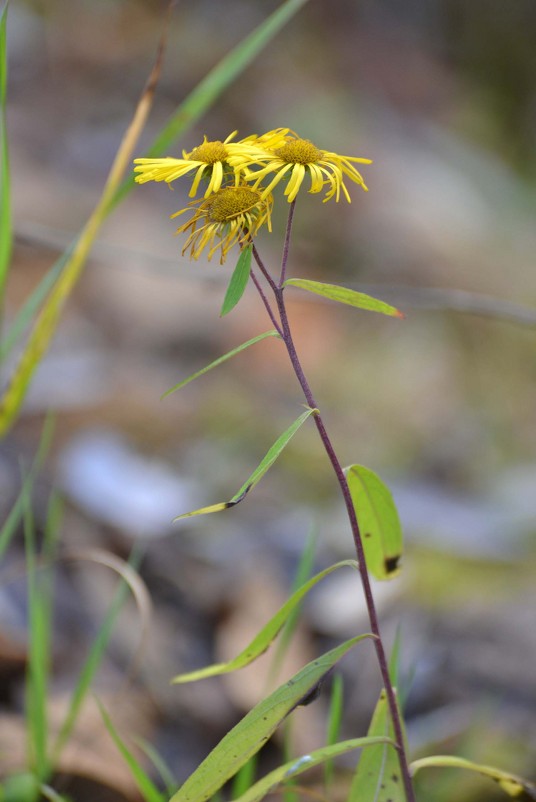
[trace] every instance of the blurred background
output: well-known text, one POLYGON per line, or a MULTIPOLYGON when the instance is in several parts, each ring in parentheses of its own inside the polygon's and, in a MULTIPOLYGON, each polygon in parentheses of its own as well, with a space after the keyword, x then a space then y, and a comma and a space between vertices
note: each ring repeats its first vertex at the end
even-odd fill
MULTIPOLYGON (((352 204, 321 203, 319 196, 299 195, 290 263, 291 275, 344 284, 397 304, 407 315, 403 321, 351 310, 296 292, 287 294, 298 347, 342 464, 365 463, 391 487, 403 522, 407 546, 400 578, 376 588, 386 641, 391 644, 399 628, 409 741, 414 755, 448 752, 536 777, 536 359, 536 228, 536 6, 533 1, 310 0, 196 127, 166 155, 189 151, 203 140, 289 127, 324 149, 373 159, 362 171, 370 192, 351 186, 352 204)), ((172 194, 163 184, 138 186, 108 220, 30 393, 21 419, 0 450, 0 512, 5 517, 19 489, 21 470, 35 454, 47 409, 57 414, 53 447, 32 502, 39 523, 54 487, 66 500, 62 539, 64 549, 102 548, 126 558, 136 542, 145 550, 141 571, 154 603, 151 631, 135 679, 119 697, 122 677, 136 650, 141 624, 135 607, 125 609, 97 689, 122 732, 136 732, 155 745, 180 782, 265 689, 265 668, 256 666, 240 675, 183 687, 168 686, 173 674, 234 655, 286 597, 307 541, 316 538, 315 570, 354 554, 338 490, 313 426, 305 426, 246 502, 225 513, 171 525, 174 515, 233 496, 279 434, 300 414, 302 399, 278 342, 265 341, 162 402, 160 395, 185 376, 270 326, 252 287, 232 314, 220 320, 219 311, 232 266, 187 261, 168 215, 184 207, 188 188, 176 183, 172 194)), ((9 8, 9 126, 16 247, 6 306, 6 324, 92 212, 155 56, 166 4, 147 0, 14 0, 9 8)), ((223 56, 279 5, 274 0, 177 2, 153 110, 136 155, 141 155, 179 103, 223 56)), ((112 596, 114 578, 100 564, 58 564, 52 713, 59 716, 80 662, 112 596)), ((9 551, 1 590, 0 669, 5 680, 0 721, 0 774, 24 764, 21 700, 26 653, 22 538, 9 551)), ((357 577, 337 571, 307 602, 281 681, 314 655, 367 627, 357 577)), ((101 783, 99 799, 137 799, 131 780, 90 706, 61 766, 74 799, 96 798, 92 783, 101 783)), ((364 733, 379 689, 373 651, 365 645, 345 659, 345 737, 364 733)), ((430 802, 482 802, 503 798, 499 789, 471 774, 431 772, 420 780, 419 795, 430 802)), ((295 754, 322 745, 327 695, 296 715, 295 754)), ((259 247, 268 265, 279 264, 286 209, 281 202, 274 216, 274 233, 261 236, 259 247)))

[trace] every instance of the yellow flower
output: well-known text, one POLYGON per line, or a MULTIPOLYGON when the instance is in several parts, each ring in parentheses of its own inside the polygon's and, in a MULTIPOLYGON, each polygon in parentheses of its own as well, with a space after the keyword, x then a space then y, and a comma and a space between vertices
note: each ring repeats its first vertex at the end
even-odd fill
MULTIPOLYGON (((208 185, 204 194, 205 198, 220 189, 225 178, 232 172, 238 185, 240 172, 258 161, 259 156, 265 155, 261 145, 256 144, 256 136, 237 142, 231 142, 237 132, 235 131, 224 140, 208 141, 206 136, 201 144, 188 153, 184 150, 182 159, 169 157, 159 158, 139 158, 134 160, 136 177, 138 184, 150 181, 164 181, 168 184, 173 181, 195 171, 194 179, 188 197, 195 197, 202 179, 207 177, 208 185), (240 156, 240 162, 233 166, 230 162, 230 156, 240 156)), ((279 140, 284 141, 280 135, 279 140)))
POLYGON ((271 194, 261 198, 261 192, 246 185, 223 187, 203 200, 190 203, 188 207, 172 215, 173 219, 197 206, 191 219, 177 230, 177 234, 189 232, 182 254, 189 250, 191 258, 198 259, 204 249, 208 248, 209 261, 217 250, 221 249, 220 264, 224 263, 228 251, 237 243, 242 246, 252 239, 265 223, 271 232, 271 214, 273 199, 271 194))
MULTIPOLYGON (((286 175, 289 179, 284 192, 290 202, 294 201, 307 174, 310 176, 311 186, 309 193, 319 193, 328 185, 324 203, 334 197, 339 202, 341 189, 348 202, 352 202, 344 181, 344 175, 359 185, 366 191, 368 190, 361 175, 352 162, 371 164, 371 159, 345 156, 322 150, 308 140, 300 138, 292 132, 286 134, 284 144, 269 148, 265 145, 267 152, 255 160, 257 164, 264 165, 259 171, 253 171, 249 169, 253 162, 245 166, 246 172, 244 176, 246 180, 254 180, 253 189, 258 188, 262 180, 272 173, 276 173, 271 181, 262 191, 262 198, 270 193, 286 175)), ((288 129, 277 129, 279 133, 288 129)), ((267 136, 278 132, 270 132, 267 136)))

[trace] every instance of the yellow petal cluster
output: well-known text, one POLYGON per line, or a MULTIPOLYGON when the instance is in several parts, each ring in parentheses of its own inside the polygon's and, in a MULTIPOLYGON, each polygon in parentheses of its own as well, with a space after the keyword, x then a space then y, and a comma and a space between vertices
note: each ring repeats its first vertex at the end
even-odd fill
POLYGON ((260 192, 245 185, 224 187, 201 201, 194 201, 186 208, 171 216, 175 217, 195 208, 192 218, 177 230, 176 234, 189 233, 181 254, 189 250, 191 258, 198 259, 204 249, 208 248, 208 260, 220 249, 220 264, 224 263, 228 251, 236 244, 242 246, 253 239, 260 228, 265 224, 271 232, 271 213, 273 200, 271 194, 263 199, 260 192))
POLYGON ((208 140, 205 135, 203 142, 189 152, 183 151, 182 159, 172 157, 135 159, 135 179, 139 184, 151 181, 170 183, 180 178, 190 177, 192 181, 189 197, 196 198, 204 181, 204 192, 201 201, 195 201, 173 216, 193 211, 191 219, 176 232, 189 234, 182 253, 189 251, 192 258, 197 259, 207 247, 209 260, 219 248, 221 263, 225 260, 227 252, 236 244, 242 245, 253 238, 261 227, 266 224, 270 231, 270 218, 273 201, 272 192, 281 181, 286 181, 284 193, 289 203, 293 203, 307 178, 310 194, 326 191, 324 202, 334 198, 338 202, 342 194, 349 203, 351 199, 345 183, 345 177, 368 191, 363 178, 355 167, 356 163, 371 164, 371 159, 341 155, 320 148, 310 141, 302 138, 288 128, 277 128, 260 135, 252 135, 235 142, 236 130, 224 140, 208 140))

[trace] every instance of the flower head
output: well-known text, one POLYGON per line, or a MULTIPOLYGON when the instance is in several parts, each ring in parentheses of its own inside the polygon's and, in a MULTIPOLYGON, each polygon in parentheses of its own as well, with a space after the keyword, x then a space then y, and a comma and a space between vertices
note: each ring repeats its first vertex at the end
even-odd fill
POLYGON ((208 260, 220 249, 220 263, 223 264, 230 249, 237 244, 243 245, 255 236, 260 227, 266 224, 271 232, 271 212, 273 201, 272 195, 261 197, 261 192, 246 185, 224 186, 201 201, 193 201, 187 208, 176 213, 171 217, 176 217, 194 208, 194 214, 188 222, 177 229, 177 234, 189 232, 182 254, 189 250, 191 258, 198 259, 204 249, 208 248, 208 260))
MULTIPOLYGON (((344 175, 368 191, 363 179, 352 162, 370 164, 370 159, 338 155, 329 151, 322 150, 308 140, 299 137, 286 129, 277 129, 278 132, 285 132, 283 144, 278 144, 274 147, 264 145, 266 152, 263 156, 254 160, 261 165, 261 170, 253 171, 246 165, 245 179, 254 181, 253 188, 258 188, 265 177, 274 174, 270 182, 262 191, 262 196, 268 195, 285 176, 289 179, 284 192, 290 203, 295 199, 307 174, 310 176, 311 187, 309 192, 317 193, 328 187, 324 202, 334 197, 338 203, 342 191, 348 202, 352 202, 344 181, 344 175)), ((269 132, 268 136, 277 132, 269 132)))
POLYGON ((225 178, 233 175, 238 185, 240 172, 257 163, 259 155, 264 155, 261 144, 256 144, 256 136, 237 142, 230 141, 236 136, 236 130, 224 140, 208 141, 206 135, 203 142, 190 152, 183 151, 183 159, 169 157, 161 158, 139 158, 134 160, 137 183, 144 183, 150 181, 164 181, 168 184, 177 179, 195 172, 189 197, 195 197, 202 179, 209 179, 204 196, 205 198, 220 189, 225 178), (231 164, 232 156, 239 158, 235 165, 231 164))

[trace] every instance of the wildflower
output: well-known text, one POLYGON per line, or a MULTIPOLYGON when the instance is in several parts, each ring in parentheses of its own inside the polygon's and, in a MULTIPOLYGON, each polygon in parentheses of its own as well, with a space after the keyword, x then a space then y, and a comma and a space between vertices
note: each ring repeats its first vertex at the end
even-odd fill
MULTIPOLYGON (((339 202, 341 189, 348 202, 352 202, 344 182, 344 175, 358 184, 366 191, 368 190, 361 175, 352 162, 371 164, 371 159, 345 156, 322 150, 308 140, 302 139, 292 132, 286 134, 284 144, 266 150, 265 155, 256 159, 256 163, 264 166, 259 170, 253 171, 246 165, 245 180, 254 180, 253 188, 257 189, 266 176, 275 173, 271 181, 262 191, 262 197, 267 196, 286 175, 289 179, 284 192, 290 202, 294 201, 307 174, 310 176, 311 186, 309 193, 320 193, 327 184, 329 188, 323 201, 325 202, 334 197, 339 202)), ((287 129, 278 129, 279 133, 287 129)), ((268 132, 273 134, 278 132, 268 132)))
MULTIPOLYGON (((236 130, 224 140, 208 141, 206 136, 201 144, 188 153, 184 150, 182 159, 169 157, 159 158, 139 158, 134 160, 137 183, 144 183, 150 181, 164 181, 168 184, 195 171, 194 179, 188 197, 195 197, 202 179, 207 178, 208 184, 204 194, 205 198, 220 189, 224 180, 232 173, 238 185, 240 172, 258 161, 259 156, 265 155, 261 144, 256 144, 256 136, 237 142, 230 141, 236 136, 236 130), (234 166, 230 165, 230 156, 238 156, 241 160, 234 166)), ((284 142, 282 135, 269 141, 284 142)))
POLYGON ((237 186, 225 186, 201 201, 194 201, 186 208, 171 216, 176 217, 197 206, 191 219, 177 230, 176 234, 189 232, 182 254, 189 250, 191 258, 198 259, 204 249, 208 248, 208 257, 209 261, 217 250, 221 249, 220 264, 224 263, 228 251, 237 243, 241 246, 253 238, 261 227, 266 224, 271 232, 271 211, 273 203, 272 195, 268 195, 263 198, 260 191, 244 185, 237 186))

